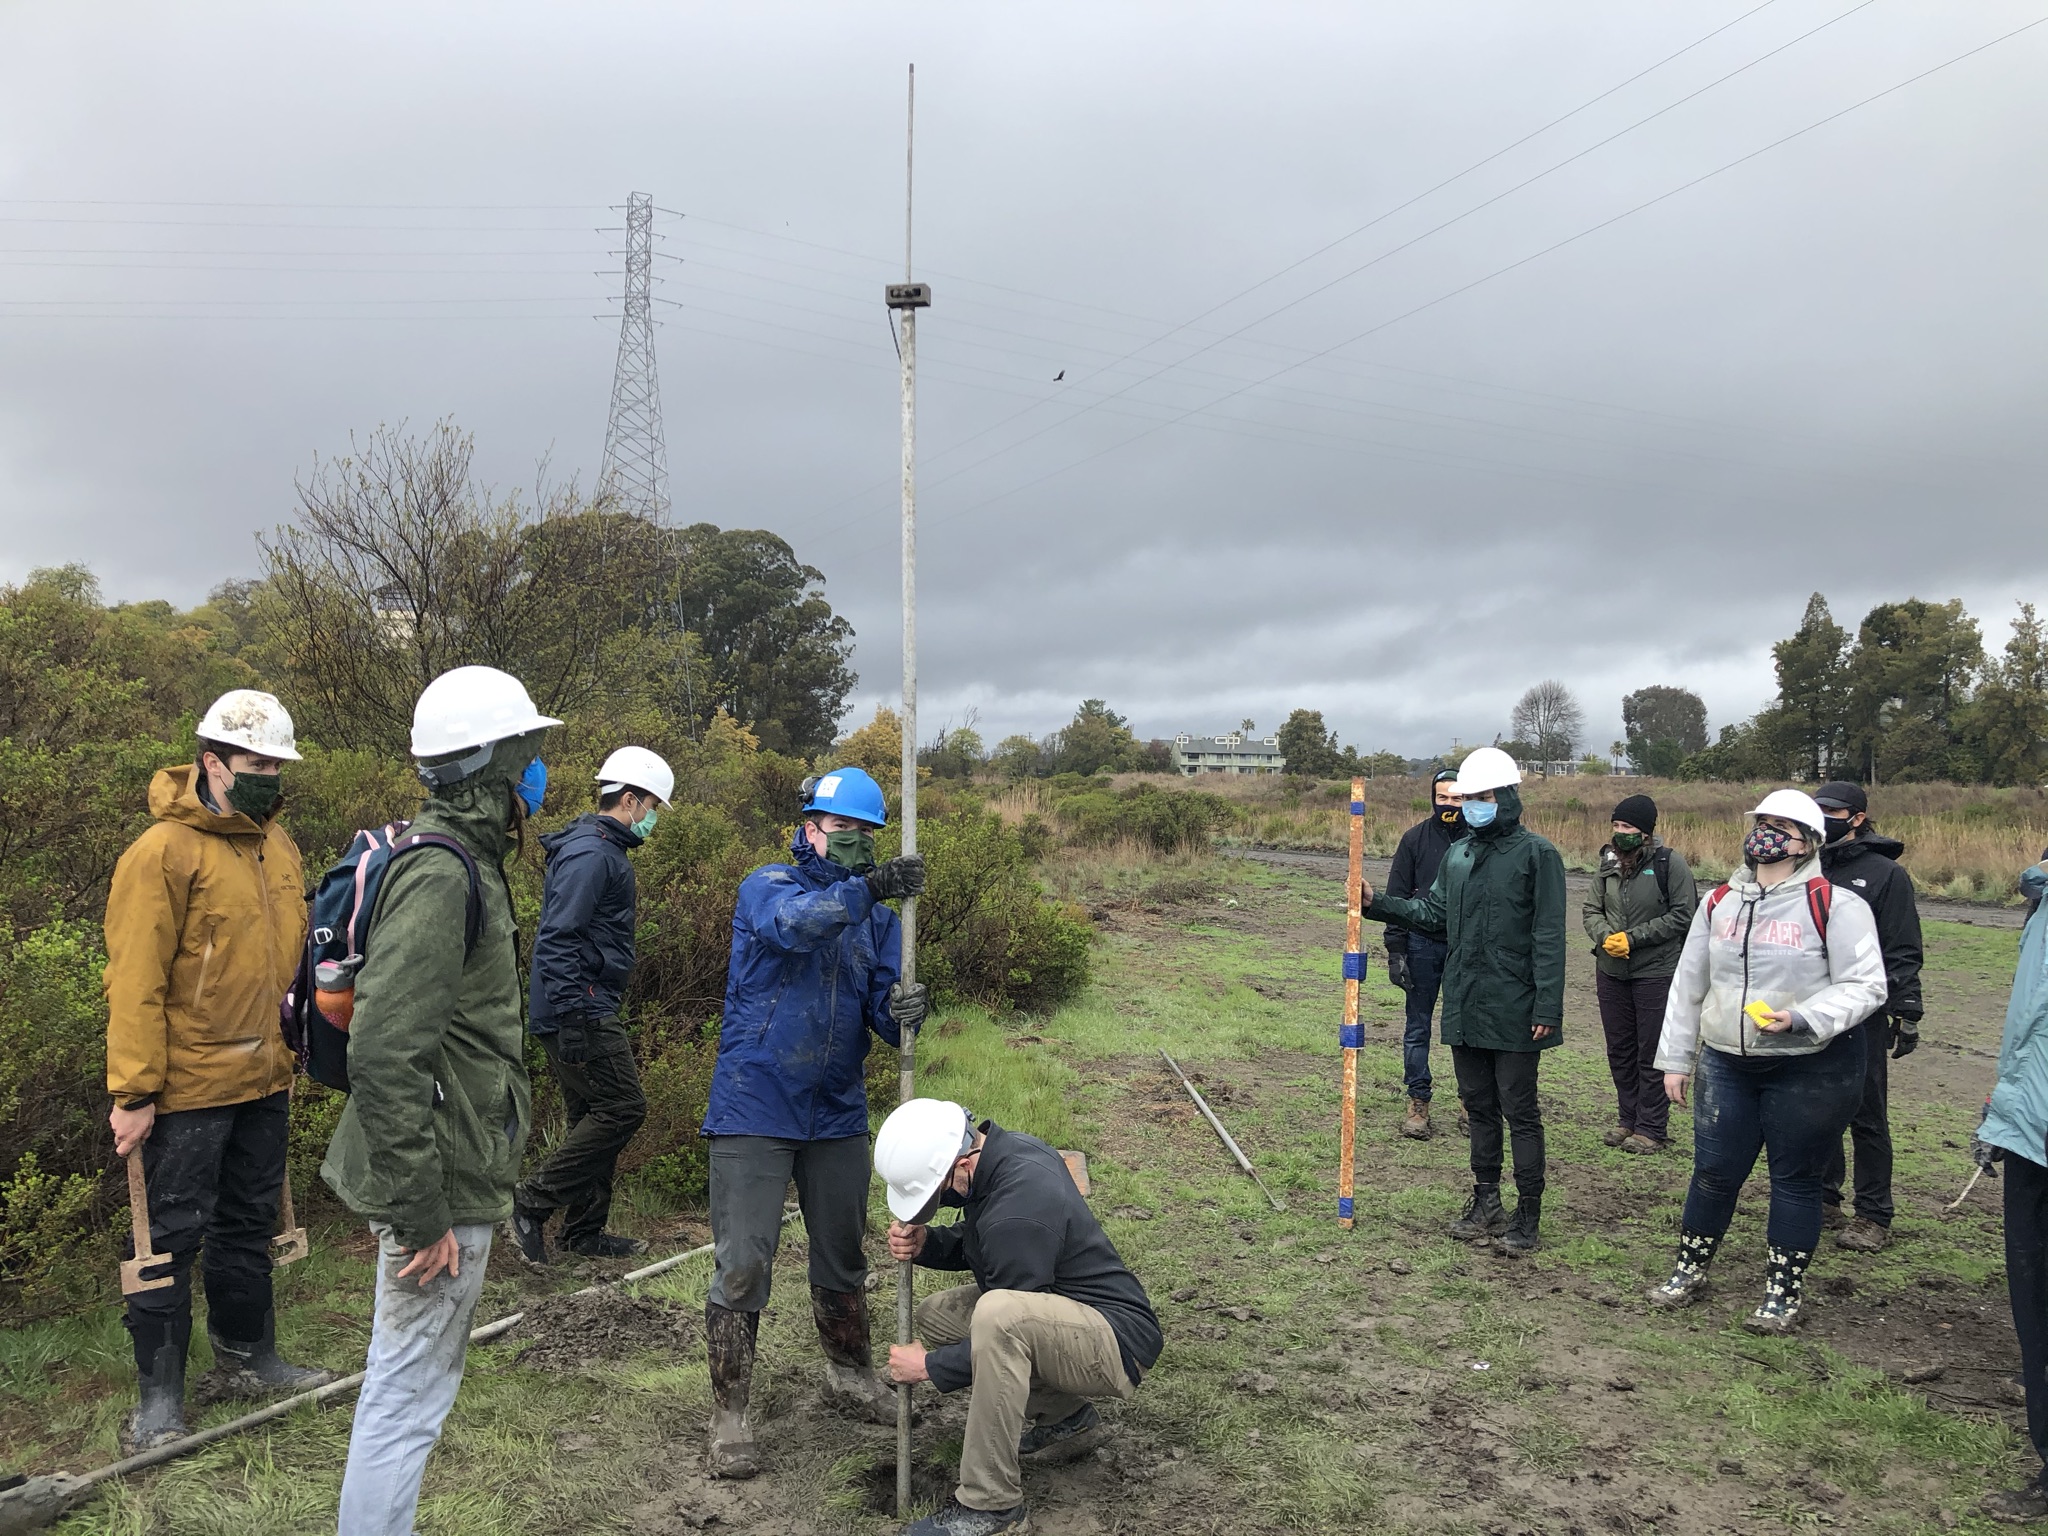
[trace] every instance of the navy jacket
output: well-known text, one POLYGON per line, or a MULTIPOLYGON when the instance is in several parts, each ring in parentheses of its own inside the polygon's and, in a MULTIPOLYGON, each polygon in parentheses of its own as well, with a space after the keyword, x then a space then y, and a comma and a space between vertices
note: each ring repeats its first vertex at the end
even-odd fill
POLYGON ((561 1016, 582 1014, 608 1018, 617 1014, 635 961, 636 881, 627 853, 643 840, 609 815, 586 814, 564 829, 539 840, 547 858, 541 915, 534 943, 529 1004, 530 1029, 537 1034, 555 1034, 561 1016))
MULTIPOLYGON (((1430 891, 1445 853, 1467 830, 1461 821, 1447 826, 1433 810, 1427 818, 1406 830, 1398 842, 1386 884, 1386 895, 1407 898, 1430 891)), ((1411 940, 1410 929, 1390 924, 1385 931, 1385 948, 1390 955, 1408 950, 1411 940)), ((1442 940, 1423 933, 1424 941, 1442 948, 1442 940)))
POLYGON ((820 1141, 868 1134, 864 1071, 871 1031, 893 1046, 900 1032, 887 1010, 888 992, 900 976, 901 932, 897 913, 875 900, 866 881, 814 853, 800 827, 791 847, 793 863, 765 865, 743 880, 737 896, 723 1020, 703 1133, 820 1141))

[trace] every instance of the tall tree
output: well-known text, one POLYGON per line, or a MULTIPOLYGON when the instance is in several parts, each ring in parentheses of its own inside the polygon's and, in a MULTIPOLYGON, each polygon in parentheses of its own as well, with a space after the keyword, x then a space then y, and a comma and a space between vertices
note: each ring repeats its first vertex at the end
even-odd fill
POLYGON ((1849 668, 1849 721, 1851 758, 1865 782, 1941 780, 1971 781, 1978 777, 1978 765, 1961 729, 1971 687, 1985 660, 1979 628, 1958 599, 1933 604, 1916 598, 1875 606, 1861 623, 1849 668))
POLYGON ((1341 771, 1343 763, 1336 732, 1326 726, 1322 712, 1318 710, 1297 709, 1291 712, 1276 734, 1285 774, 1313 777, 1328 777, 1341 771))
POLYGON ((1534 748, 1537 759, 1542 763, 1564 762, 1575 758, 1585 729, 1583 711, 1567 687, 1559 681, 1547 679, 1527 691, 1516 704, 1511 716, 1511 735, 1534 748))
POLYGON ((1768 754, 1783 755, 1808 781, 1820 782, 1836 771, 1844 752, 1849 693, 1846 659, 1850 636, 1832 617, 1823 594, 1812 593, 1795 635, 1772 646, 1779 690, 1775 705, 1760 716, 1757 723, 1764 739, 1757 744, 1768 754))
POLYGON ((1654 685, 1626 695, 1621 702, 1626 742, 1616 746, 1617 757, 1624 750, 1637 772, 1662 777, 1672 777, 1686 757, 1707 749, 1708 737, 1705 705, 1698 695, 1681 687, 1654 685))
POLYGON ((1112 772, 1131 771, 1142 765, 1143 752, 1125 718, 1110 709, 1101 698, 1082 701, 1073 720, 1049 741, 1046 756, 1054 763, 1054 771, 1090 774, 1105 768, 1112 772))
POLYGON ((1972 707, 1972 727, 1980 748, 1984 773, 1997 785, 2039 785, 2048 777, 2048 637, 2032 603, 2022 603, 2001 659, 1989 665, 1972 707))

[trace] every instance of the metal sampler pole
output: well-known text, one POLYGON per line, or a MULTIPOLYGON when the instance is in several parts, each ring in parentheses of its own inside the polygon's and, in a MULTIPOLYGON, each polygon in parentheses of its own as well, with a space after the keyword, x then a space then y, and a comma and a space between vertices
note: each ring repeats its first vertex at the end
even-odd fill
MULTIPOLYGON (((917 744, 915 591, 916 537, 915 496, 916 310, 930 305, 930 287, 911 281, 912 192, 914 167, 914 64, 909 66, 906 147, 906 281, 886 286, 885 303, 898 317, 902 399, 901 453, 902 629, 903 702, 901 760, 902 852, 907 856, 917 851, 917 744)), ((911 1501, 911 1386, 898 1387, 897 1456, 897 1514, 907 1518, 911 1501)), ((899 1266, 897 1343, 910 1344, 913 1330, 914 1266, 907 1261, 899 1266)), ((901 980, 907 985, 915 982, 916 898, 907 896, 902 903, 901 980)), ((899 1103, 914 1097, 915 1035, 905 1031, 899 1048, 899 1103)))
POLYGON ((1344 1009, 1340 1037, 1343 1057, 1338 1202, 1339 1226, 1348 1230, 1354 1226, 1354 1182, 1355 1114, 1358 1058, 1364 1032, 1359 1021, 1359 992, 1364 973, 1364 957, 1361 949, 1363 857, 1364 781, 1354 778, 1351 787, 1347 892, 1346 946, 1343 963, 1344 1009))

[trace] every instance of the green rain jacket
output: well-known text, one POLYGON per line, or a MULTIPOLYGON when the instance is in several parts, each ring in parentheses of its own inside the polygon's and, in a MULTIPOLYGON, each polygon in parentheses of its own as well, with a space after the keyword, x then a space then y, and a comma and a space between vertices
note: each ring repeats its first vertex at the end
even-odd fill
POLYGON ((1497 792, 1499 811, 1493 824, 1472 831, 1447 851, 1428 894, 1398 899, 1377 892, 1365 915, 1446 939, 1448 948, 1443 976, 1441 1034, 1444 1044, 1498 1050, 1548 1049, 1561 1041, 1566 951, 1566 894, 1563 862, 1553 844, 1522 827, 1519 791, 1509 786, 1497 792), (1551 1025, 1551 1032, 1539 1041, 1531 1033, 1537 1025, 1551 1025))
POLYGON ((386 880, 364 945, 366 960, 357 978, 347 1061, 352 1089, 321 1171, 326 1182, 354 1212, 387 1225, 406 1248, 427 1247, 456 1226, 507 1219, 530 1122, 530 1084, 523 1061, 524 1031, 514 917, 502 863, 513 842, 508 826, 513 786, 538 749, 539 733, 502 741, 485 770, 430 796, 411 826, 457 838, 478 864, 483 908, 482 934, 466 960, 463 951, 468 880, 461 862, 446 850, 415 853, 395 866, 386 880))
POLYGON ((1584 929, 1592 942, 1596 969, 1616 979, 1630 980, 1674 975, 1698 904, 1697 880, 1677 849, 1667 850, 1669 899, 1655 876, 1654 853, 1666 845, 1653 835, 1635 874, 1624 880, 1619 853, 1609 844, 1604 846, 1582 910, 1584 929), (1625 958, 1608 955, 1602 945, 1615 932, 1627 933, 1631 950, 1625 958))

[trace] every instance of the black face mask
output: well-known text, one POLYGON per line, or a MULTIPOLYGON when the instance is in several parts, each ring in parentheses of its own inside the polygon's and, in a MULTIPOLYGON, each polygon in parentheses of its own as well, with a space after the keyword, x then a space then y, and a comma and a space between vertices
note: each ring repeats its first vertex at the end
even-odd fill
POLYGON ((1831 845, 1851 837, 1855 830, 1850 817, 1830 817, 1825 818, 1824 843, 1831 845))
POLYGON ((281 775, 236 772, 225 796, 229 807, 255 821, 262 821, 274 808, 281 796, 281 775))
POLYGON ((1437 806, 1436 811, 1437 819, 1447 827, 1456 827, 1462 822, 1462 808, 1457 806, 1437 806))

